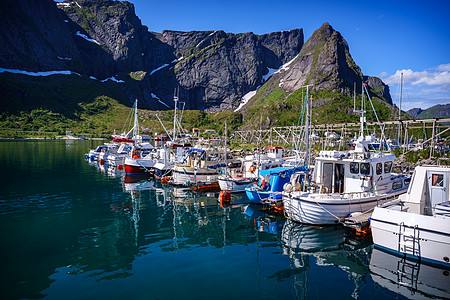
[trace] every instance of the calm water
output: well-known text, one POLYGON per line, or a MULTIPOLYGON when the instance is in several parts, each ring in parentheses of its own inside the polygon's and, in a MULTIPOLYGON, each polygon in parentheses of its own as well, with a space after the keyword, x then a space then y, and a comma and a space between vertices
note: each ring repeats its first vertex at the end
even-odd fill
POLYGON ((30 298, 75 299, 312 299, 324 298, 343 299, 359 298, 364 299, 449 297, 450 283, 448 271, 410 263, 372 248, 370 241, 357 239, 340 227, 312 227, 295 224, 260 212, 257 208, 239 204, 225 209, 218 207, 216 195, 190 196, 186 198, 174 198, 174 192, 149 181, 125 184, 121 175, 105 172, 83 160, 83 154, 96 145, 90 142, 59 141, 55 142, 0 142, 1 185, 0 196, 1 260, 2 258, 0 299, 30 298), (405 277, 400 276, 398 270, 404 270, 405 277))

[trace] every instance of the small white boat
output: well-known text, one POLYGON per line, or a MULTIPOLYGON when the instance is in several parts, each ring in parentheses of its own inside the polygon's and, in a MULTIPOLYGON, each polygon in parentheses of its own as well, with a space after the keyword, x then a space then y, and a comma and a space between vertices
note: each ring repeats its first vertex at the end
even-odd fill
POLYGON ((120 165, 124 165, 125 159, 129 154, 130 150, 131 152, 132 147, 130 144, 124 143, 119 146, 119 147, 115 153, 111 153, 107 156, 106 160, 108 165, 116 167, 120 165))
POLYGON ((449 200, 450 168, 435 166, 424 166, 416 168, 412 178, 412 182, 406 194, 399 197, 398 202, 385 207, 376 207, 371 217, 370 222, 373 239, 375 246, 397 254, 419 259, 450 268, 450 204, 449 200))
POLYGON ((105 159, 108 154, 106 153, 109 153, 115 149, 117 149, 117 145, 115 144, 110 144, 106 143, 96 147, 96 148, 91 150, 86 154, 86 158, 91 161, 100 161, 105 159))
POLYGON ((140 175, 148 173, 153 166, 156 162, 156 150, 151 144, 147 143, 141 143, 133 146, 132 150, 130 151, 130 155, 126 157, 124 161, 124 165, 125 171, 127 175, 140 175))
POLYGON ((206 184, 217 183, 219 175, 219 171, 225 164, 219 160, 214 160, 210 157, 208 155, 206 150, 198 148, 191 148, 186 153, 185 162, 176 164, 172 170, 172 179, 171 184, 179 186, 190 186, 200 184, 206 184))

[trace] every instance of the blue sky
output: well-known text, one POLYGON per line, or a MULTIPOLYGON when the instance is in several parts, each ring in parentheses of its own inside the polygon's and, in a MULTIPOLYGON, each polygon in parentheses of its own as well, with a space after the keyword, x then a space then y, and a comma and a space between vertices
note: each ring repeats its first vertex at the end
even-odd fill
POLYGON ((303 27, 306 40, 323 22, 328 21, 336 30, 340 31, 349 43, 351 54, 365 74, 379 76, 389 84, 394 101, 398 101, 398 86, 400 70, 405 74, 404 94, 405 108, 420 107, 425 108, 437 103, 450 103, 450 1, 334 1, 321 0, 309 1, 244 0, 218 1, 180 1, 176 0, 164 1, 131 0, 135 5, 137 14, 150 30, 159 32, 165 29, 186 31, 193 30, 224 30, 228 32, 247 32, 262 33, 303 27))

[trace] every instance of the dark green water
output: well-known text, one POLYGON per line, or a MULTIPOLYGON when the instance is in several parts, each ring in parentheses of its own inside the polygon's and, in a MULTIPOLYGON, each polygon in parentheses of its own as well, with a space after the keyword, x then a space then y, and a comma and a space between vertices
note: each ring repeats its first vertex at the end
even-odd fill
MULTIPOLYGON (((113 176, 84 161, 83 154, 96 145, 89 142, 0 142, 1 188, 0 193, 1 263, 1 299, 32 298, 69 299, 332 299, 379 299, 437 295, 436 289, 442 294, 442 288, 432 286, 438 280, 448 282, 444 270, 437 270, 420 281, 432 282, 426 291, 403 287, 386 276, 372 264, 374 254, 370 241, 358 240, 341 228, 331 227, 320 228, 298 225, 259 212, 257 208, 238 205, 224 209, 218 206, 217 197, 198 196, 185 198, 175 198, 171 190, 161 188, 151 182, 125 184, 119 173, 113 176)), ((388 255, 384 260, 392 260, 390 274, 396 274, 400 258, 388 255)))

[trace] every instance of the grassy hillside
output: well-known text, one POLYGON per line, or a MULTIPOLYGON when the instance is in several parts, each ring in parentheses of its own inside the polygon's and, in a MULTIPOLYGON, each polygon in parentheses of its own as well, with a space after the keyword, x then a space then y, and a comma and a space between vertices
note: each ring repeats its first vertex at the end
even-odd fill
MULTIPOLYGON (((303 106, 304 96, 306 91, 301 89, 291 93, 286 92, 278 86, 278 81, 275 79, 269 81, 259 89, 257 93, 249 102, 243 111, 245 128, 257 128, 261 125, 264 129, 271 126, 287 126, 299 124, 299 117, 303 106)), ((358 122, 359 118, 353 111, 353 98, 336 92, 326 91, 310 92, 312 98, 313 108, 312 120, 313 124, 318 124, 348 122, 358 122)), ((377 97, 372 98, 374 106, 379 118, 383 120, 391 119, 395 116, 395 112, 394 108, 377 97)), ((366 101, 368 116, 368 120, 375 120, 369 101, 366 101)), ((360 103, 362 97, 358 96, 357 103, 360 103)))
MULTIPOLYGON (((118 133, 131 127, 130 112, 133 99, 128 99, 123 84, 108 82, 104 83, 75 75, 65 76, 35 77, 2 73, 0 77, 0 86, 3 92, 0 104, 0 136, 5 137, 35 135, 39 136, 62 135, 68 130, 76 134, 86 134, 96 136, 109 136, 115 129, 118 133)), ((182 124, 188 131, 193 128, 214 129, 221 134, 226 119, 230 130, 254 128, 276 126, 286 126, 299 124, 300 112, 303 106, 304 90, 298 90, 289 94, 279 88, 277 80, 270 80, 257 91, 257 93, 244 108, 242 114, 229 111, 210 113, 202 111, 184 111, 182 124)), ((347 122, 358 122, 358 116, 352 113, 353 101, 350 97, 331 92, 322 91, 313 93, 313 124, 347 122)), ((164 131, 156 116, 157 114, 168 129, 172 128, 173 111, 154 111, 140 108, 139 115, 141 129, 145 132, 151 134, 164 131)), ((374 105, 381 119, 390 119, 394 114, 392 107, 379 99, 374 98, 374 105)), ((139 106, 147 107, 151 104, 140 101, 139 106)), ((374 120, 373 114, 369 113, 368 120, 374 120)))

